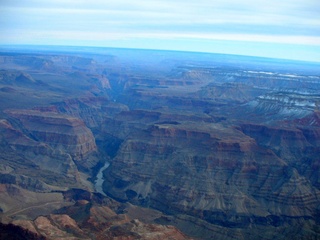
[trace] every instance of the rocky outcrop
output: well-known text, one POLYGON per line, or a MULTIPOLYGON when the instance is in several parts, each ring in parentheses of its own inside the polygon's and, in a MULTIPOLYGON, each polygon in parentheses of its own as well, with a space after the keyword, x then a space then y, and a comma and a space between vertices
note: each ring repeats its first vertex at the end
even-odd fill
MULTIPOLYGON (((28 132, 23 132, 24 128, 21 130, 14 128, 10 122, 6 120, 2 119, 0 122, 0 149, 3 149, 1 156, 3 164, 8 164, 4 159, 8 159, 10 167, 10 160, 13 164, 15 159, 19 159, 21 167, 25 164, 33 168, 37 166, 44 170, 48 170, 57 174, 62 174, 72 178, 72 179, 77 178, 78 174, 77 168, 70 154, 58 150, 43 142, 32 139, 28 132), (30 163, 36 164, 34 166, 30 166, 30 163)), ((70 179, 71 183, 73 181, 70 179)))
POLYGON ((73 117, 51 112, 42 112, 34 110, 11 110, 6 112, 20 121, 24 129, 30 133, 32 137, 38 141, 45 143, 58 150, 69 153, 74 159, 78 160, 90 153, 96 150, 95 141, 91 131, 87 128, 81 120, 73 117))
POLYGON ((259 96, 254 100, 248 103, 246 106, 249 112, 253 112, 258 115, 263 115, 268 120, 281 120, 285 118, 291 119, 302 118, 310 114, 315 110, 317 110, 317 105, 320 100, 320 96, 316 94, 301 93, 289 92, 272 92, 267 94, 259 96))
POLYGON ((272 149, 277 155, 288 163, 288 165, 296 169, 301 174, 307 178, 311 183, 319 189, 320 184, 317 172, 319 164, 319 143, 320 135, 318 110, 304 118, 279 122, 278 126, 272 126, 256 124, 242 124, 241 127, 243 132, 256 140, 258 144, 266 148, 272 149))
POLYGON ((295 128, 276 126, 278 127, 255 124, 243 124, 242 127, 243 132, 248 135, 255 139, 259 145, 270 148, 281 158, 285 160, 287 163, 292 164, 301 158, 304 154, 307 148, 311 146, 310 143, 301 130, 295 128))
POLYGON ((10 70, 12 71, 7 71, 1 70, 0 73, 0 84, 13 85, 19 86, 24 85, 42 83, 39 80, 37 83, 37 81, 33 79, 31 75, 23 72, 10 70))
POLYGON ((91 129, 101 128, 106 118, 110 118, 123 111, 127 111, 128 107, 122 104, 111 101, 105 97, 89 97, 87 98, 83 98, 67 99, 61 102, 54 103, 54 105, 43 107, 36 107, 33 109, 44 113, 48 112, 57 113, 80 119, 85 123, 85 125, 91 129))
POLYGON ((37 179, 34 179, 26 176, 20 175, 11 174, 5 173, 1 173, 0 171, 0 184, 14 184, 24 189, 26 189, 30 191, 39 192, 50 192, 51 190, 51 188, 45 183, 37 179))
POLYGON ((9 239, 22 240, 26 239, 33 240, 45 240, 45 238, 34 233, 19 226, 12 224, 6 224, 0 223, 0 239, 9 239))
MULTIPOLYGON (((313 127, 317 128, 320 127, 320 111, 318 110, 317 112, 317 110, 315 111, 309 115, 301 119, 297 119, 292 122, 291 124, 298 125, 298 126, 306 128, 307 127, 313 127)), ((290 124, 290 122, 285 122, 288 124, 290 124)))
POLYGON ((199 97, 209 99, 215 100, 218 99, 222 99, 228 102, 235 101, 243 103, 253 100, 257 97, 265 93, 267 89, 258 88, 250 85, 238 83, 227 83, 219 84, 215 83, 217 84, 210 84, 204 87, 203 88, 202 90, 198 92, 199 96, 199 97))
POLYGON ((51 215, 47 217, 41 216, 33 221, 27 220, 18 220, 13 222, 12 224, 20 227, 26 231, 31 233, 36 236, 41 236, 51 240, 68 238, 69 239, 87 239, 85 240, 94 239, 138 239, 149 240, 162 239, 183 240, 190 239, 179 231, 178 229, 172 226, 166 226, 154 224, 145 224, 136 219, 132 220, 128 219, 125 215, 118 215, 107 208, 93 208, 89 211, 92 216, 85 225, 87 226, 80 227, 76 221, 65 214, 57 215, 51 215), (94 216, 95 213, 99 213, 99 215, 94 216))
POLYGON ((47 58, 41 58, 41 57, 30 54, 2 54, 0 57, 0 61, 3 65, 4 66, 11 68, 19 69, 20 68, 27 68, 40 70, 47 70, 51 69, 54 63, 49 59, 47 58))
MULTIPOLYGON (((199 67, 194 70, 200 72, 206 72, 207 74, 211 74, 211 78, 217 83, 244 83, 248 85, 264 89, 268 89, 274 91, 282 90, 297 91, 303 91, 315 93, 320 90, 320 77, 311 70, 312 73, 309 76, 307 69, 301 68, 300 74, 299 72, 300 64, 291 69, 286 69, 286 71, 296 72, 294 73, 287 73, 280 67, 275 65, 270 68, 271 64, 266 66, 267 71, 263 70, 251 70, 257 66, 252 66, 250 70, 242 70, 237 67, 233 68, 232 67, 226 68, 225 67, 219 68, 203 68, 199 67)), ((286 64, 285 68, 287 68, 291 64, 286 64)), ((239 62, 235 63, 239 65, 239 62)))
POLYGON ((143 139, 131 139, 122 144, 118 154, 105 173, 106 181, 104 187, 105 192, 122 201, 129 201, 147 205, 172 213, 183 212, 203 218, 212 223, 218 223, 228 226, 244 226, 245 218, 256 224, 260 224, 262 219, 274 215, 278 216, 283 215, 291 217, 312 216, 318 201, 319 191, 311 187, 310 183, 271 151, 258 146, 253 139, 248 137, 234 129, 226 129, 221 126, 206 126, 206 131, 179 125, 164 125, 152 127, 143 139))
POLYGON ((74 205, 60 209, 58 214, 52 214, 45 216, 40 216, 33 220, 14 220, 12 224, 20 227, 37 236, 42 236, 48 239, 60 239, 64 238, 73 239, 142 239, 148 240, 161 239, 168 239, 179 240, 190 239, 179 231, 178 229, 172 226, 144 223, 136 219, 131 219, 125 214, 116 214, 111 208, 106 205, 99 205, 93 202, 92 199, 85 200, 80 198, 74 205))

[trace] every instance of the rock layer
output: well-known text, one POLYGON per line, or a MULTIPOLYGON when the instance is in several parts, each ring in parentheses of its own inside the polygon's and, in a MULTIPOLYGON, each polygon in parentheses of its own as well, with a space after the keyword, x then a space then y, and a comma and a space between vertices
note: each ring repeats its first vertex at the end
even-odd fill
MULTIPOLYGON (((48 170, 55 173, 64 175, 73 179, 77 178, 78 174, 77 168, 70 154, 62 152, 40 141, 35 140, 26 132, 13 127, 9 121, 2 119, 4 120, 0 120, 0 147, 3 151, 1 157, 3 164, 9 164, 9 166, 14 163, 17 158, 21 165, 17 167, 23 167, 24 164, 30 167, 31 163, 35 164, 33 168, 37 166, 44 170, 48 170)), ((70 179, 71 183, 73 181, 70 179)))
POLYGON ((51 112, 42 112, 34 110, 12 110, 7 112, 7 113, 19 120, 23 126, 31 135, 35 139, 62 151, 67 152, 75 159, 80 159, 86 155, 96 150, 95 140, 92 133, 80 119, 74 118, 69 116, 51 112))
MULTIPOLYGON (((111 196, 121 201, 127 201, 153 207, 172 214, 183 213, 198 217, 214 224, 230 227, 246 228, 250 225, 275 226, 282 225, 290 219, 301 218, 314 218, 314 214, 319 202, 320 193, 312 184, 306 176, 302 175, 291 165, 285 161, 272 150, 262 145, 260 140, 252 138, 244 134, 240 128, 227 127, 217 123, 202 123, 196 126, 180 120, 174 124, 166 123, 150 123, 150 127, 146 129, 131 129, 130 137, 123 142, 116 156, 105 173, 104 191, 111 196)), ((282 130, 276 134, 282 142, 272 138, 280 146, 292 146, 292 141, 297 141, 305 138, 303 133, 299 130, 282 130), (281 132, 288 137, 281 137, 281 132)), ((301 145, 296 145, 297 151, 301 151, 301 145)), ((132 116, 128 121, 137 121, 132 116)), ((265 131, 272 136, 272 131, 265 131)), ((161 117, 157 117, 157 121, 161 121, 161 117)), ((147 120, 143 117, 139 122, 147 120)))

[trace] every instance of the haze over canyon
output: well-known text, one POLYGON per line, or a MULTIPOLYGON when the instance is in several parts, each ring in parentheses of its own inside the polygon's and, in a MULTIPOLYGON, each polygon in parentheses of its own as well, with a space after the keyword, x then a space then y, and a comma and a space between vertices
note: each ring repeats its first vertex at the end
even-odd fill
POLYGON ((218 54, 167 51, 77 47, 0 47, 0 239, 81 239, 320 239, 320 63, 218 54))

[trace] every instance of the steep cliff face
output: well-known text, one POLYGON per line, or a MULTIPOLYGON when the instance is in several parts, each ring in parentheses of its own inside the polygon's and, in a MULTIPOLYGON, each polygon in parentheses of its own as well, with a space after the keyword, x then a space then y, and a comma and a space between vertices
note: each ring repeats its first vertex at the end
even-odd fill
POLYGON ((0 56, 0 61, 3 65, 4 67, 17 69, 24 69, 28 68, 40 70, 38 69, 44 69, 48 70, 52 67, 54 63, 49 59, 43 58, 28 54, 13 54, 15 55, 8 54, 4 54, 0 56))
MULTIPOLYGON (((73 179, 78 177, 78 173, 77 168, 75 164, 72 159, 71 155, 53 148, 49 145, 43 142, 33 139, 21 130, 13 127, 11 123, 7 120, 2 119, 0 122, 0 148, 3 149, 1 156, 2 162, 4 165, 8 164, 7 161, 9 161, 9 165, 16 164, 15 162, 21 162, 19 163, 22 167, 25 163, 27 165, 34 164, 44 170, 48 170, 57 174, 65 175, 73 179)), ((32 167, 28 171, 32 171, 33 166, 28 166, 27 168, 32 167)), ((16 172, 18 170, 15 168, 16 172)), ((70 179, 71 183, 73 181, 70 179)))
POLYGON ((80 119, 75 118, 65 115, 49 112, 42 112, 34 110, 12 110, 7 112, 7 113, 20 121, 24 129, 30 133, 32 137, 38 141, 45 143, 56 149, 69 153, 74 159, 79 160, 88 154, 96 150, 95 141, 91 131, 88 129, 80 119))
POLYGON ((320 96, 318 94, 314 94, 289 92, 281 92, 275 91, 258 97, 254 100, 246 104, 247 111, 255 113, 255 114, 264 116, 265 120, 273 121, 278 120, 282 120, 286 118, 291 119, 302 118, 310 114, 315 110, 317 110, 317 106, 320 100, 320 96))
POLYGON ((315 110, 313 113, 301 119, 297 119, 293 121, 294 124, 299 126, 310 127, 320 127, 320 111, 315 110))
POLYGON ((44 107, 35 107, 34 109, 38 111, 46 113, 47 112, 58 113, 62 115, 66 115, 82 120, 88 128, 93 129, 100 129, 106 118, 110 118, 123 111, 127 111, 129 109, 126 105, 112 101, 106 97, 88 97, 86 98, 81 98, 67 99, 63 101, 54 103, 53 105, 44 107))
POLYGON ((235 83, 226 83, 220 84, 216 83, 214 84, 212 83, 206 86, 198 93, 201 98, 218 99, 222 99, 226 101, 236 101, 244 103, 254 99, 259 96, 264 94, 267 90, 262 88, 255 87, 247 84, 235 83))
POLYGON ((304 154, 307 148, 311 146, 310 142, 307 139, 302 131, 296 128, 284 127, 279 126, 275 127, 263 125, 251 124, 243 124, 242 127, 243 132, 248 135, 255 139, 259 145, 266 147, 271 147, 274 152, 281 158, 285 160, 287 163, 292 164, 301 158, 304 154))
POLYGON ((104 190, 110 195, 122 201, 129 201, 154 207, 170 213, 184 212, 190 215, 199 217, 209 222, 230 227, 243 227, 253 224, 261 225, 268 224, 274 225, 281 224, 281 220, 272 220, 274 216, 283 216, 295 218, 312 217, 318 203, 319 191, 313 188, 309 181, 270 150, 260 146, 251 138, 234 128, 224 127, 219 124, 203 124, 197 126, 185 124, 155 124, 146 131, 135 134, 140 135, 138 139, 133 135, 122 144, 117 155, 105 173, 106 180, 104 184, 104 190))
MULTIPOLYGON (((240 69, 236 67, 234 68, 211 68, 203 69, 199 68, 195 71, 210 73, 213 80, 217 83, 242 83, 259 88, 273 90, 271 91, 286 90, 296 90, 294 91, 306 90, 307 92, 316 93, 320 88, 320 77, 316 74, 308 75, 306 69, 302 67, 300 72, 297 65, 294 70, 288 70, 281 69, 280 64, 278 66, 274 65, 274 67, 268 66, 269 70, 252 70, 254 69, 246 70, 240 69), (296 72, 294 73, 287 73, 286 71, 296 72)), ((255 68, 257 67, 252 65, 251 68, 255 68)))
POLYGON ((315 186, 319 189, 320 184, 317 172, 319 164, 319 155, 320 151, 319 146, 320 131, 319 126, 319 112, 317 111, 303 118, 287 121, 279 122, 278 126, 272 126, 253 124, 243 124, 241 127, 244 133, 254 138, 259 145, 271 149, 290 166, 295 168, 298 172, 304 176, 315 186))

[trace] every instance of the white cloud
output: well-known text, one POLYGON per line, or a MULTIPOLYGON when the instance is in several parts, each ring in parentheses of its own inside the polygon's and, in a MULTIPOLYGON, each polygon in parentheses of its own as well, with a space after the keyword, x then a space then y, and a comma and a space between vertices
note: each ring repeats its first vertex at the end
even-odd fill
POLYGON ((129 32, 107 31, 103 32, 87 31, 25 31, 22 29, 18 31, 5 32, 5 35, 8 41, 14 41, 15 38, 23 39, 29 43, 36 40, 39 43, 46 41, 50 41, 54 40, 60 42, 69 42, 75 39, 90 43, 90 42, 94 43, 106 41, 129 40, 147 40, 151 41, 156 39, 159 40, 169 40, 174 41, 175 39, 180 40, 197 40, 214 41, 218 40, 227 41, 234 41, 266 43, 287 44, 297 45, 320 46, 320 37, 314 36, 271 35, 243 34, 226 34, 204 33, 187 33, 149 32, 129 32))
POLYGON ((320 20, 318 16, 320 11, 320 0, 271 0, 267 1, 257 0, 245 0, 241 1, 231 0, 148 0, 135 1, 129 0, 45 0, 0 0, 0 29, 1 33, 0 42, 15 43, 24 43, 51 44, 67 42, 69 43, 81 41, 86 44, 93 44, 121 40, 160 40, 165 39, 178 40, 179 44, 182 40, 209 41, 222 40, 233 41, 290 44, 304 44, 310 46, 320 46, 320 20))
POLYGON ((277 4, 271 4, 260 6, 257 2, 252 0, 243 2, 241 6, 235 5, 231 5, 229 1, 222 1, 222 0, 210 2, 203 1, 197 2, 184 2, 175 1, 174 3, 165 1, 140 1, 132 7, 132 0, 130 6, 129 1, 120 0, 108 2, 108 6, 104 1, 95 1, 96 4, 87 8, 87 1, 80 1, 80 4, 73 6, 76 1, 69 1, 64 5, 62 5, 63 1, 51 1, 51 5, 39 4, 36 8, 23 6, 17 7, 7 7, 1 11, 8 13, 5 21, 12 22, 21 22, 26 27, 26 23, 30 22, 30 28, 42 28, 46 21, 53 28, 58 29, 76 25, 79 30, 84 25, 84 31, 88 27, 98 30, 105 27, 120 26, 137 27, 137 30, 144 27, 157 28, 161 26, 163 31, 167 27, 177 26, 177 31, 179 31, 179 25, 194 27, 196 25, 214 25, 225 24, 275 26, 283 26, 283 32, 289 25, 292 29, 294 26, 305 27, 312 30, 314 35, 319 35, 320 23, 320 18, 310 14, 306 17, 298 17, 293 12, 283 13, 284 6, 288 5, 287 1, 277 4), (103 7, 98 8, 99 2, 103 7))

